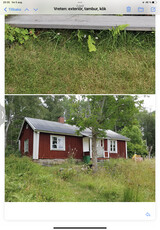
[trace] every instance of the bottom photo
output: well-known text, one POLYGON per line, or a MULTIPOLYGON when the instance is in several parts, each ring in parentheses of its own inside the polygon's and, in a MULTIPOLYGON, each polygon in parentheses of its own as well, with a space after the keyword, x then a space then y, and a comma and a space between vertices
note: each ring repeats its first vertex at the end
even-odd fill
POLYGON ((5 112, 6 116, 5 125, 5 202, 155 202, 155 112, 155 95, 38 95, 34 96, 26 95, 6 95, 5 100, 5 112))

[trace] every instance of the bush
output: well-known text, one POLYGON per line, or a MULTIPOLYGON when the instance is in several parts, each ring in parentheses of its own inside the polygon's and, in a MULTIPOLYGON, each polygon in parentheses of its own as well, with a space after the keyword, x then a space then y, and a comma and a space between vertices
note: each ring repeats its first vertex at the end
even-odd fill
POLYGON ((64 168, 66 169, 62 169, 60 173, 60 177, 64 180, 72 179, 77 173, 77 171, 73 168, 64 168))
POLYGON ((12 27, 10 25, 6 24, 5 27, 5 39, 8 44, 13 44, 11 43, 18 42, 19 44, 23 44, 32 37, 34 38, 38 38, 37 37, 35 34, 35 30, 33 29, 27 29, 12 27))
POLYGON ((21 154, 19 150, 15 150, 12 146, 8 145, 5 150, 5 155, 6 157, 12 155, 14 155, 18 157, 21 157, 21 154))

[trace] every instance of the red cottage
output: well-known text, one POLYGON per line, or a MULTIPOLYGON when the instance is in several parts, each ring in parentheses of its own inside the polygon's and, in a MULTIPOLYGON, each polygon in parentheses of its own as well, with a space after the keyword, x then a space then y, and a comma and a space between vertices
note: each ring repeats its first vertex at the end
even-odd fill
MULTIPOLYGON (((74 126, 64 123, 64 118, 60 117, 58 122, 37 119, 25 117, 19 136, 19 149, 22 155, 26 155, 31 156, 34 160, 43 159, 56 159, 54 160, 62 159, 66 159, 74 153, 74 158, 82 160, 84 155, 89 155, 92 159, 92 134, 90 129, 87 129, 77 134, 78 127, 74 126)), ((112 158, 127 158, 127 142, 130 139, 110 130, 106 130, 106 137, 102 138, 98 138, 97 143, 97 150, 98 160, 102 160, 112 158)))

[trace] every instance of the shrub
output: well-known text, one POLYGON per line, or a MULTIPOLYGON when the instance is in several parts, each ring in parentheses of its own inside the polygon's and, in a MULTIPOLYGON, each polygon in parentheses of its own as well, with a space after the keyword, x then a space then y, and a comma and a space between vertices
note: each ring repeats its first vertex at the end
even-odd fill
POLYGON ((10 155, 14 155, 18 157, 21 157, 21 154, 19 150, 15 150, 12 146, 8 145, 5 150, 5 155, 6 157, 10 155))
POLYGON ((6 24, 5 27, 5 39, 8 44, 13 44, 11 43, 18 42, 19 44, 23 44, 32 37, 34 38, 38 38, 37 37, 35 34, 35 30, 33 29, 28 29, 12 27, 10 25, 6 24))
POLYGON ((66 169, 62 169, 60 173, 60 177, 64 180, 66 180, 70 179, 71 180, 77 173, 77 171, 73 168, 64 168, 66 169))

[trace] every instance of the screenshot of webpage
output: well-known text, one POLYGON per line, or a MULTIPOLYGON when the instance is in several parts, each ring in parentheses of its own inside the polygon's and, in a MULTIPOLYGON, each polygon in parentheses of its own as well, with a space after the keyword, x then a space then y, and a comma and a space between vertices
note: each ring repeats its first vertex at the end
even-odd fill
POLYGON ((159 166, 159 123, 160 104, 159 83, 160 15, 160 1, 126 0, 81 0, 59 0, 24 0, 22 1, 0 1, 0 140, 0 144, 2 148, 0 165, 1 191, 1 229, 74 229, 153 229, 158 230, 160 225, 159 166))
POLYGON ((1 12, 5 14, 16 14, 37 13, 57 14, 61 14, 65 13, 70 14, 78 13, 83 14, 119 14, 151 14, 160 13, 159 2, 158 0, 154 1, 132 0, 131 1, 125 0, 101 0, 97 2, 98 1, 90 0, 84 0, 80 1, 74 0, 65 1, 61 0, 60 1, 50 0, 42 1, 44 0, 33 0, 35 1, 28 0, 24 0, 22 1, 1 1, 1 12))

